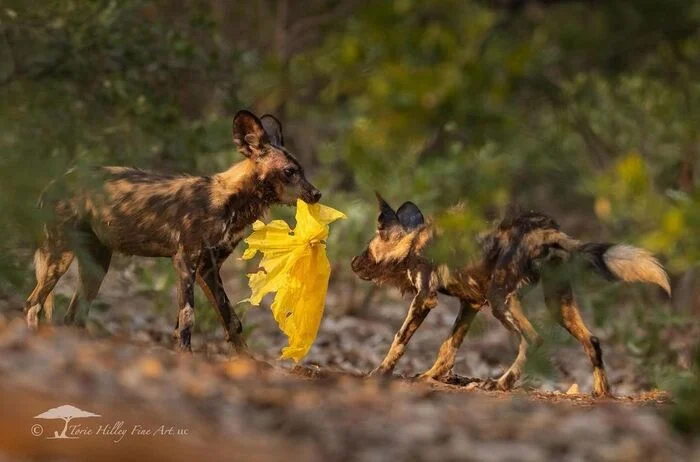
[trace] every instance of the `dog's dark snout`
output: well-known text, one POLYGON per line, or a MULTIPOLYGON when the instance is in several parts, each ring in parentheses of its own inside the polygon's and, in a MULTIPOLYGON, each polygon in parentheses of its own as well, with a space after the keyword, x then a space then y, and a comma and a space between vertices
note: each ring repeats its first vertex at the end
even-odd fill
POLYGON ((315 204, 321 199, 322 195, 321 191, 309 182, 304 179, 301 185, 301 198, 306 202, 310 204, 315 204))
POLYGON ((351 261, 351 269, 360 279, 365 280, 371 280, 371 276, 368 272, 367 264, 366 253, 358 256, 354 256, 351 261))

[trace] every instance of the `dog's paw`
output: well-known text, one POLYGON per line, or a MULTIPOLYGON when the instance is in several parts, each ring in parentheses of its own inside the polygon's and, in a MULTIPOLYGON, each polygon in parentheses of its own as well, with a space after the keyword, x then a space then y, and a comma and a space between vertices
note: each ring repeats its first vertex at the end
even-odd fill
POLYGON ((591 396, 596 399, 612 399, 612 400, 616 399, 614 395, 612 393, 610 389, 606 389, 604 388, 600 389, 596 389, 595 386, 591 393, 591 396))
POLYGON ((29 330, 37 331, 39 324, 39 313, 41 310, 41 305, 37 304, 27 309, 25 317, 27 325, 29 330))
POLYGON ((435 385, 444 383, 441 377, 435 375, 428 372, 424 372, 424 373, 413 376, 411 380, 424 383, 431 384, 435 384, 435 385))
POLYGON ((497 389, 501 391, 509 391, 513 389, 518 379, 518 375, 511 373, 506 373, 497 380, 497 389))
POLYGON ((226 340, 230 347, 232 355, 236 357, 243 358, 252 358, 252 355, 249 350, 246 342, 241 335, 237 334, 226 334, 226 340))
POLYGON ((379 366, 367 374, 367 377, 373 377, 377 378, 382 377, 390 377, 392 374, 392 370, 379 366))

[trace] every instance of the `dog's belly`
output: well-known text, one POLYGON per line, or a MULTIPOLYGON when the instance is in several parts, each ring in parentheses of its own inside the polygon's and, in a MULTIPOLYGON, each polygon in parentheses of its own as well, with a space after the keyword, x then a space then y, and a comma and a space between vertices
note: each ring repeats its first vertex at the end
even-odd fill
POLYGON ((176 254, 181 247, 181 243, 184 236, 182 231, 176 227, 167 223, 143 223, 133 219, 127 220, 111 217, 95 217, 88 225, 101 244, 113 251, 121 254, 148 257, 170 257, 176 254))
POLYGON ((172 239, 164 239, 165 236, 157 236, 132 230, 132 233, 119 232, 121 233, 115 233, 95 232, 102 244, 114 251, 123 254, 128 255, 148 257, 171 257, 178 252, 178 245, 176 240, 172 239))
MULTIPOLYGON (((154 233, 153 230, 147 232, 136 230, 129 232, 127 230, 105 229, 104 224, 94 228, 95 233, 103 245, 120 254, 147 257, 172 257, 181 249, 187 252, 196 253, 203 250, 202 258, 206 258, 208 252, 214 252, 218 259, 224 255, 228 256, 242 239, 243 231, 227 233, 223 235, 197 236, 183 235, 183 231, 175 229, 163 228, 154 233)), ((106 228, 115 228, 114 223, 106 228)))
POLYGON ((125 255, 147 257, 172 257, 176 252, 172 247, 150 242, 148 244, 142 245, 131 243, 126 243, 115 248, 114 251, 125 255))

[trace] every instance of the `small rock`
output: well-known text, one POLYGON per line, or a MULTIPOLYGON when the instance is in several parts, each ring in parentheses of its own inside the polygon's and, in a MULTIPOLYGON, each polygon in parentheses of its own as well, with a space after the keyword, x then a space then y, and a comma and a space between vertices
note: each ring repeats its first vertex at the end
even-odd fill
POLYGON ((237 379, 250 376, 256 372, 255 364, 252 361, 243 359, 236 359, 228 362, 224 367, 225 372, 229 377, 233 379, 237 379))
POLYGON ((154 358, 144 358, 139 362, 139 366, 140 370, 144 377, 151 379, 155 379, 160 378, 163 374, 163 366, 159 361, 154 358))
POLYGON ((472 382, 468 384, 467 384, 465 388, 465 389, 469 391, 478 389, 479 385, 479 382, 472 382))
POLYGON ((571 385, 571 387, 567 390, 566 394, 569 395, 576 395, 580 394, 580 390, 578 384, 575 383, 571 385))

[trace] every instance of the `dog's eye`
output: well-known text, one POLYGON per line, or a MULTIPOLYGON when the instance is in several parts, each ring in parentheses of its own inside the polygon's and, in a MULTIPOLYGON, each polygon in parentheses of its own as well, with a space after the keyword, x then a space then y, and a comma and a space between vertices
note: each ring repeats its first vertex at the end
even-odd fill
POLYGON ((284 169, 284 171, 283 172, 286 178, 290 178, 294 176, 296 173, 296 169, 292 167, 291 167, 284 169))

